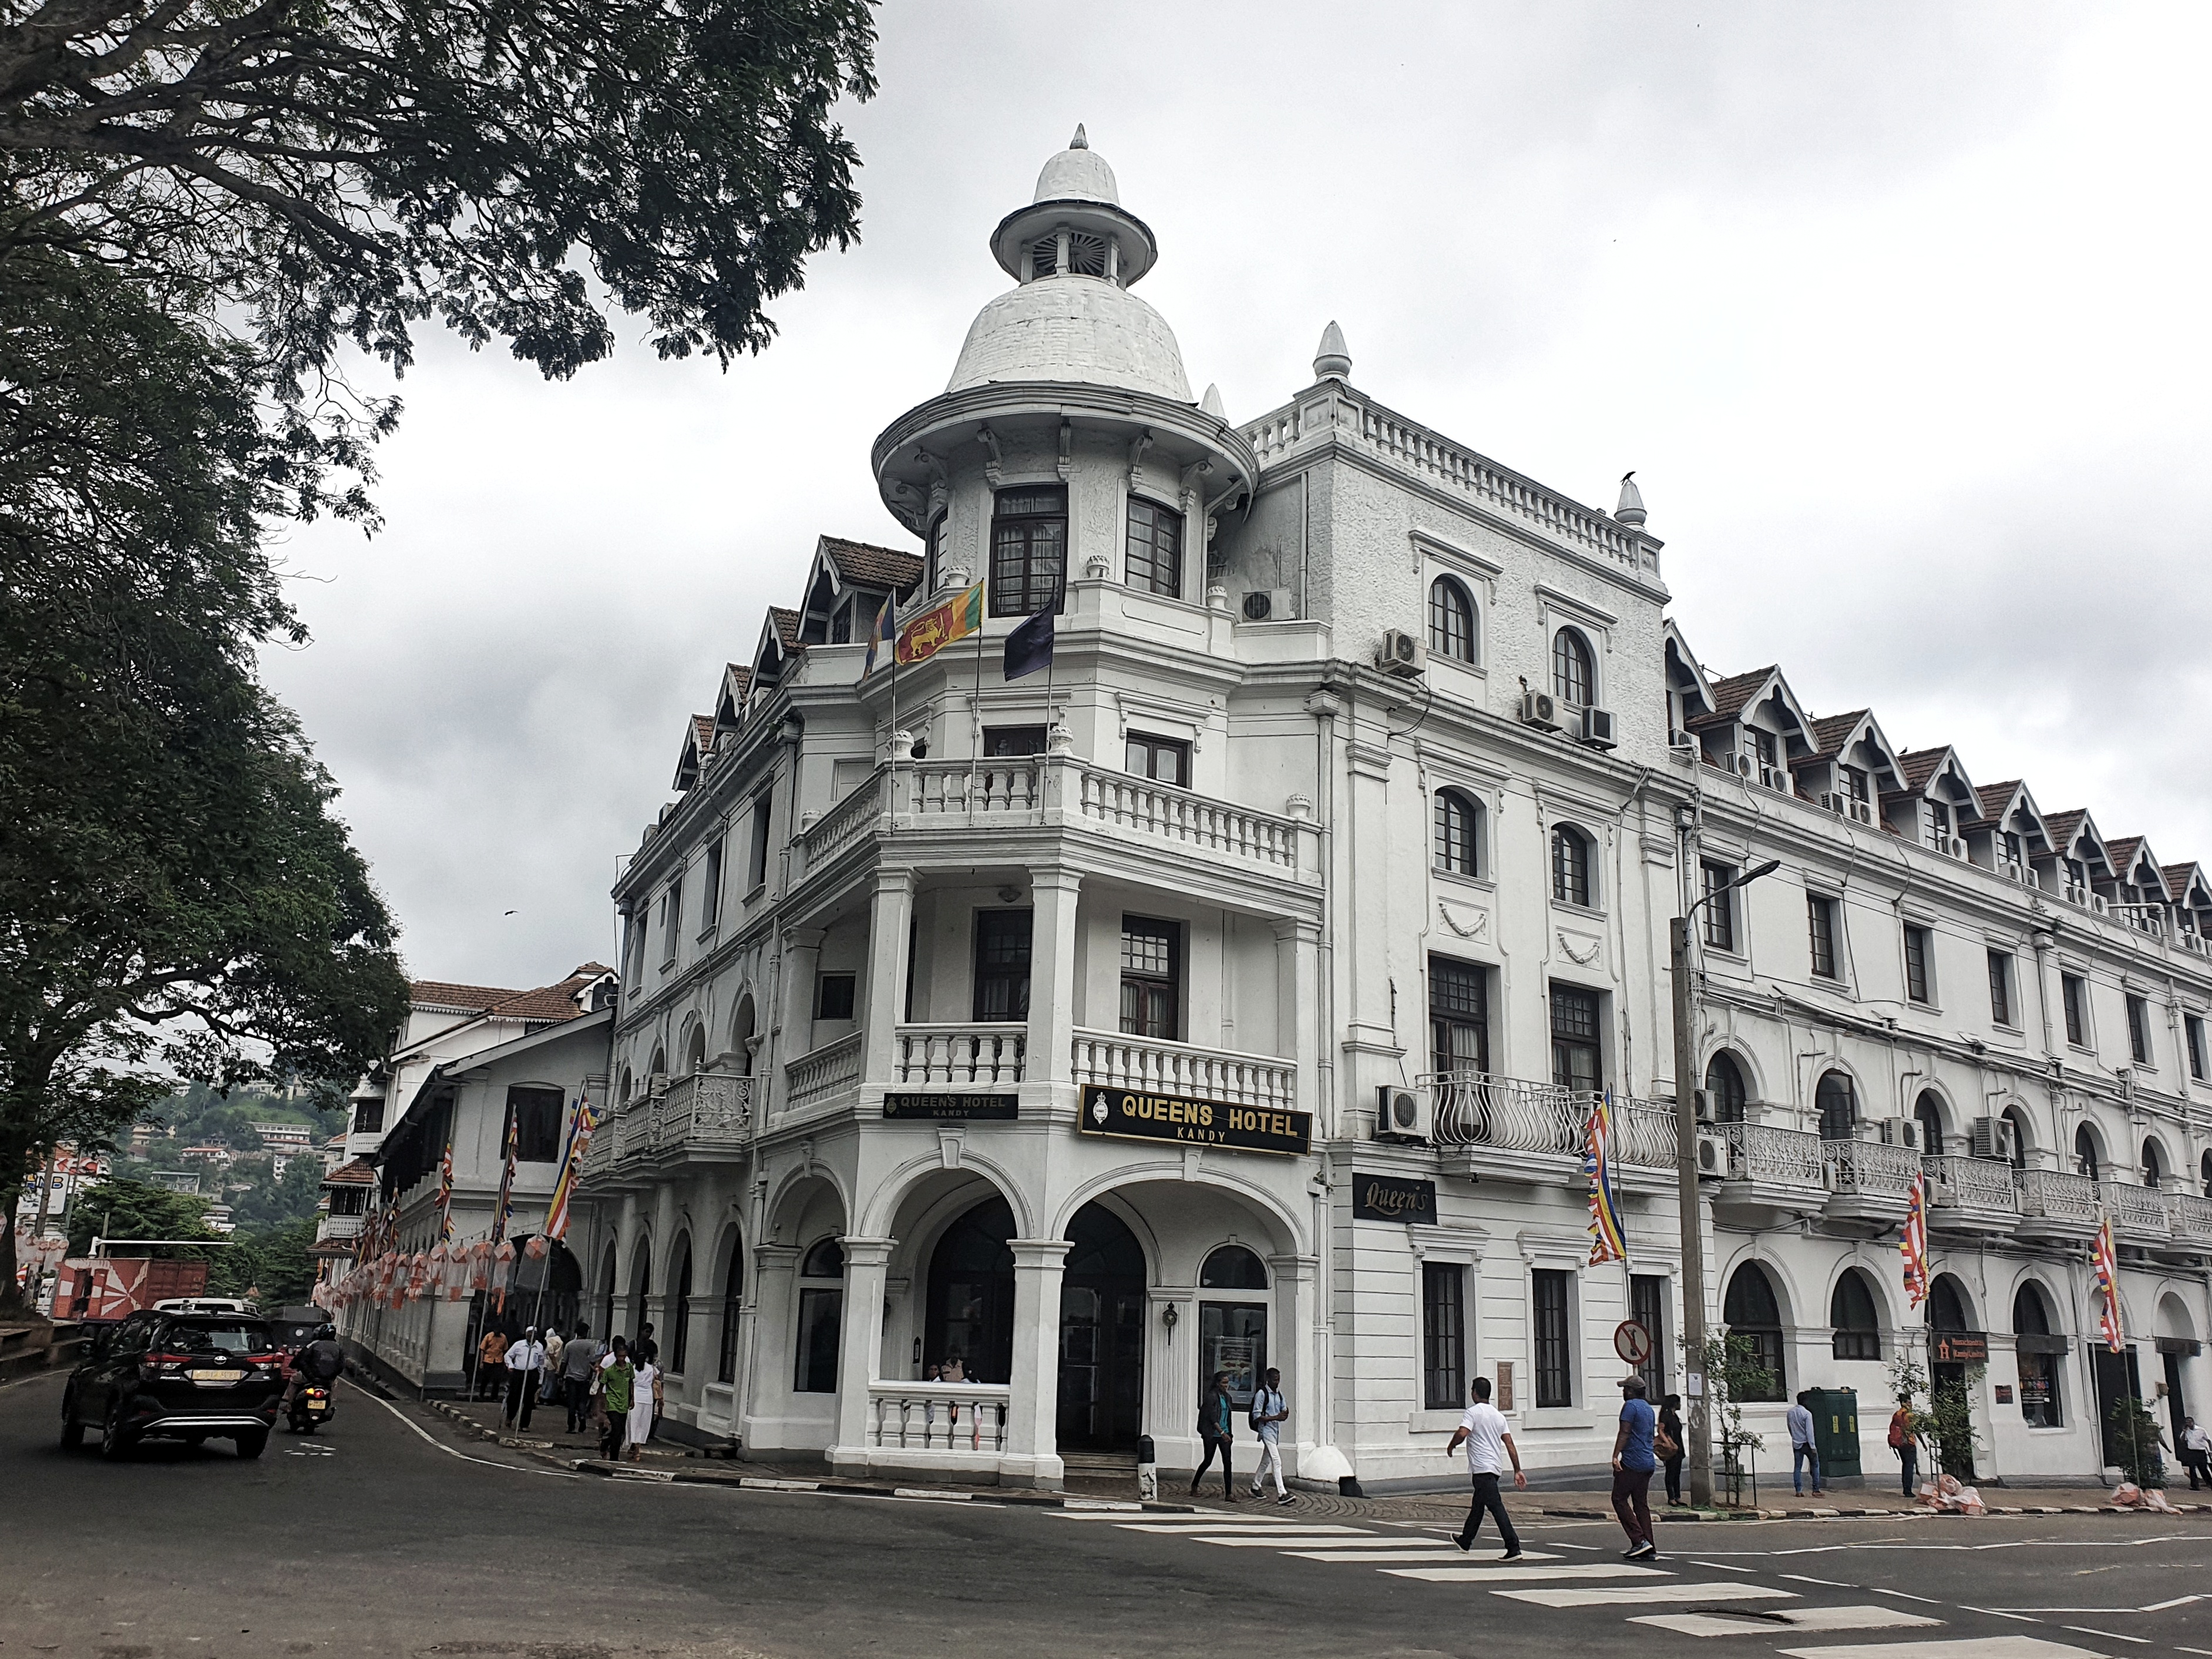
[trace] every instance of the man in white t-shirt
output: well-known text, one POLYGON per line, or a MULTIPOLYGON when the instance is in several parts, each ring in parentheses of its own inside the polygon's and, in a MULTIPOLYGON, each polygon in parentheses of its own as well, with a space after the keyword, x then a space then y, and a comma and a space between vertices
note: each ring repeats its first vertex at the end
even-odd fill
POLYGON ((1449 1456, 1465 1443, 1474 1493, 1468 1520, 1454 1540, 1463 1553, 1471 1550, 1486 1511, 1494 1516, 1505 1548, 1502 1561, 1521 1559, 1522 1548, 1502 1499, 1500 1480, 1509 1459, 1516 1488, 1525 1490, 1528 1483, 1504 1416, 1489 1403, 1492 1389, 1489 1379, 1478 1376, 1470 1387, 1472 1402, 1445 1450, 1449 1456))

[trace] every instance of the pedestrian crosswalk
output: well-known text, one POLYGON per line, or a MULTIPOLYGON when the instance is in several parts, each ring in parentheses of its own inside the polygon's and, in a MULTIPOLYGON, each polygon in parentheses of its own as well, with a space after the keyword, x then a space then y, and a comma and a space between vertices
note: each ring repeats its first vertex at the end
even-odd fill
POLYGON ((1217 1515, 1178 1516, 1068 1510, 1046 1512, 1058 1518, 1234 1551, 1272 1550, 1285 1559, 1327 1567, 1363 1568, 1413 1583, 1474 1590, 1558 1612, 1619 1610, 1628 1624, 1689 1638, 1765 1636, 1785 1659, 2108 1659, 2090 1649, 2026 1634, 1968 1637, 1951 1635, 1932 1601, 1921 1612, 1880 1603, 1817 1604, 1808 1598, 1856 1587, 1802 1575, 1784 1575, 1790 1584, 1765 1582, 1759 1577, 1707 1576, 1753 1571, 1711 1562, 1669 1560, 1663 1565, 1599 1559, 1562 1559, 1559 1550, 1526 1549, 1511 1563, 1498 1560, 1495 1540, 1484 1540, 1478 1554, 1463 1553, 1441 1529, 1382 1529, 1345 1523, 1240 1520, 1217 1515), (1840 1645, 1782 1647, 1791 1637, 1830 1637, 1856 1632, 1891 1638, 1840 1645))

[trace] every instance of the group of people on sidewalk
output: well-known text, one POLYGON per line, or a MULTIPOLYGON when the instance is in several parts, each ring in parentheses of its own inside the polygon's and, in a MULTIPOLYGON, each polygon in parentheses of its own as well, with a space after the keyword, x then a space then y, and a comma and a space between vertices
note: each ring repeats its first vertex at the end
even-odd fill
MULTIPOLYGON (((1263 1495, 1264 1482, 1272 1471, 1278 1505, 1291 1505, 1297 1501, 1286 1486, 1279 1444, 1281 1425, 1289 1417, 1288 1405, 1280 1389, 1280 1372, 1272 1367, 1265 1371, 1261 1386, 1255 1389, 1247 1412, 1248 1423, 1259 1441, 1259 1462, 1249 1483, 1249 1496, 1255 1500, 1263 1495)), ((1194 1497, 1218 1451, 1220 1459, 1224 1502, 1237 1502, 1231 1463, 1235 1406, 1228 1372, 1219 1370, 1212 1378, 1212 1394, 1201 1407, 1195 1429, 1206 1455, 1191 1480, 1190 1492, 1194 1497)))
POLYGON ((658 1427, 664 1405, 664 1386, 652 1323, 642 1324, 635 1344, 618 1334, 604 1344, 592 1338, 588 1322, 578 1321, 568 1336, 550 1325, 542 1335, 534 1325, 513 1340, 495 1328, 486 1332, 477 1347, 474 1398, 495 1398, 496 1379, 505 1378, 504 1421, 510 1429, 528 1430, 535 1404, 565 1404, 568 1434, 598 1433, 601 1455, 611 1461, 635 1461, 658 1427))

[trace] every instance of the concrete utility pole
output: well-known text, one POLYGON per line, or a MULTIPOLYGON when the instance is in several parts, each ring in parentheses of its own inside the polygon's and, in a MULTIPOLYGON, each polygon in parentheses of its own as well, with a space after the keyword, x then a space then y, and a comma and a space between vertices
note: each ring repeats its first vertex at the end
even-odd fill
MULTIPOLYGON (((1705 1373, 1706 1332, 1701 1202, 1698 1191, 1695 1000, 1692 980, 1690 930, 1697 909, 1778 869, 1780 860, 1771 860, 1732 879, 1690 903, 1670 926, 1670 974, 1674 1014, 1679 1224, 1683 1274, 1686 1390, 1689 1417, 1686 1426, 1690 1503, 1698 1508, 1710 1507, 1712 1498, 1708 1388, 1705 1373)), ((1681 838, 1686 855, 1688 837, 1681 838)))

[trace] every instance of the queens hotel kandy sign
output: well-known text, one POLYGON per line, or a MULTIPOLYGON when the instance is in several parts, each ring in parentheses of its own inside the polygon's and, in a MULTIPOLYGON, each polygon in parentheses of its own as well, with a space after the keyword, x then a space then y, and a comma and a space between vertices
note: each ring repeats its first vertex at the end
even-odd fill
POLYGON ((1310 1150, 1311 1116, 1307 1112, 1231 1103, 1189 1099, 1163 1094, 1092 1085, 1084 1088, 1078 1128, 1085 1134, 1291 1155, 1304 1154, 1310 1150))

